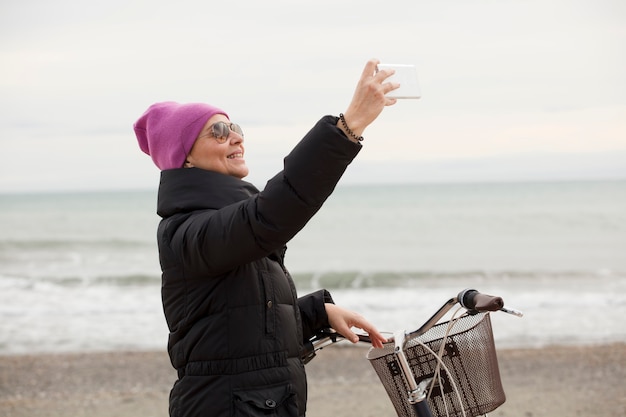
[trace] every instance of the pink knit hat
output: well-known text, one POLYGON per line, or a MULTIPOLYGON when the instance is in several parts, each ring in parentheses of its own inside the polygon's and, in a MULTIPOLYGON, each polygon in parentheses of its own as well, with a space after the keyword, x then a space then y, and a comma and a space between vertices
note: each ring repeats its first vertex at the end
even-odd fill
POLYGON ((198 135, 208 120, 215 114, 222 114, 228 117, 226 113, 218 108, 202 103, 181 104, 174 102, 160 102, 152 105, 137 121, 134 125, 134 130, 141 150, 150 156, 159 169, 164 170, 182 167, 198 135))

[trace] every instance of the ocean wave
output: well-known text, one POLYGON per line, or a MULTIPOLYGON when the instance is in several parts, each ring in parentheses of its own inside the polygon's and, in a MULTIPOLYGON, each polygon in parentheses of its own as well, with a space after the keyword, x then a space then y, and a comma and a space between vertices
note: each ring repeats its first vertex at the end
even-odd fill
MULTIPOLYGON (((390 332, 400 329, 415 330, 446 301, 468 287, 504 297, 507 306, 525 312, 522 319, 505 314, 494 314, 493 321, 495 342, 504 346, 528 346, 567 342, 578 343, 626 341, 626 333, 621 318, 626 312, 626 274, 603 270, 587 272, 581 271, 487 271, 468 270, 451 272, 435 271, 381 272, 375 273, 336 271, 294 274, 299 293, 304 296, 311 289, 328 288, 338 305, 361 314, 373 322, 381 331, 390 332)), ((142 348, 161 348, 167 336, 167 328, 162 311, 159 274, 133 273, 118 274, 100 273, 91 278, 70 274, 37 278, 25 278, 0 272, 0 334, 11 334, 11 343, 0 347, 0 353, 67 350, 118 349, 122 346, 142 348)))
POLYGON ((156 284, 160 285, 161 277, 156 275, 132 274, 133 275, 117 276, 101 276, 92 281, 93 284, 98 285, 130 286, 140 286, 145 285, 152 286, 156 284))
POLYGON ((611 277, 620 278, 626 278, 626 272, 619 272, 607 270, 583 271, 526 271, 514 270, 492 271, 466 270, 468 271, 409 271, 399 272, 395 271, 379 272, 347 271, 336 271, 309 273, 293 273, 293 278, 299 288, 356 289, 383 288, 407 288, 419 286, 426 282, 430 283, 459 282, 509 282, 522 281, 526 282, 551 281, 559 281, 563 279, 590 279, 611 277))
POLYGON ((48 276, 33 277, 29 276, 9 275, 2 274, 0 277, 0 289, 21 289, 26 290, 38 288, 46 288, 57 287, 61 288, 92 287, 102 286, 107 287, 150 286, 160 286, 160 275, 138 274, 132 274, 116 276, 108 275, 89 277, 74 275, 48 276))
POLYGON ((59 250, 71 248, 98 249, 108 249, 112 248, 123 249, 148 248, 152 248, 156 245, 152 240, 148 241, 116 239, 66 239, 62 240, 48 239, 42 239, 38 240, 0 240, 0 255, 2 251, 21 250, 59 250))
MULTIPOLYGON (((611 279, 626 280, 626 272, 620 272, 604 270, 592 271, 483 271, 470 270, 466 271, 408 271, 402 272, 390 271, 384 272, 338 271, 299 273, 291 274, 299 291, 323 288, 331 290, 366 290, 378 288, 384 289, 403 288, 410 289, 424 286, 451 285, 478 285, 487 283, 491 285, 495 283, 509 284, 534 282, 538 284, 542 283, 587 280, 593 281, 611 279)), ((42 275, 37 276, 13 274, 0 274, 0 288, 30 287, 36 285, 51 285, 61 287, 100 286, 108 287, 151 286, 160 285, 161 277, 159 273, 148 273, 135 272, 127 274, 96 274, 92 276, 76 274, 42 275)))

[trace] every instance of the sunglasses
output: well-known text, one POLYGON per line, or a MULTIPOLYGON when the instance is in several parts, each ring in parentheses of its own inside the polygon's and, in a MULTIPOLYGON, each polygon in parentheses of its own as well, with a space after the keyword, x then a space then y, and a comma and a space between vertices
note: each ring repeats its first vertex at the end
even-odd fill
POLYGON ((222 144, 226 142, 230 134, 230 130, 238 134, 243 138, 243 132, 241 128, 238 124, 219 121, 210 126, 210 132, 206 135, 202 136, 212 136, 218 143, 222 144))

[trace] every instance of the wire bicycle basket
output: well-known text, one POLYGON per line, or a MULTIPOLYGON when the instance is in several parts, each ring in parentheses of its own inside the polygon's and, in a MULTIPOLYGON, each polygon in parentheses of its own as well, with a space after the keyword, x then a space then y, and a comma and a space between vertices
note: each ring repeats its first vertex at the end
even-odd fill
MULTIPOLYGON (((408 338, 404 350, 410 368, 417 383, 428 381, 428 395, 427 400, 433 417, 476 417, 492 411, 505 402, 505 395, 501 383, 489 312, 471 315, 467 314, 453 320, 437 324, 421 335, 408 338), (441 366, 437 356, 441 352, 441 366)), ((383 385, 399 417, 417 417, 414 409, 407 401, 408 385, 392 343, 388 343, 381 349, 370 349, 367 356, 383 385)))

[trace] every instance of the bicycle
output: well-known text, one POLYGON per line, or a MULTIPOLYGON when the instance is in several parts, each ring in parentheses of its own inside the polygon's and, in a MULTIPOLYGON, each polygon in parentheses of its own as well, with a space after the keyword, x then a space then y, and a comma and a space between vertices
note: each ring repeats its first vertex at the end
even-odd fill
MULTIPOLYGON (((409 332, 403 330, 395 332, 382 349, 369 348, 367 356, 385 389, 399 417, 474 417, 486 414, 494 410, 505 402, 505 395, 501 384, 490 317, 491 312, 501 311, 521 317, 522 313, 516 309, 505 308, 501 297, 482 294, 473 289, 466 289, 450 299, 429 319, 416 330, 409 332), (440 322, 457 304, 461 305, 448 321, 440 322)), ((308 363, 322 349, 345 339, 342 335, 330 329, 319 332, 309 340, 303 355, 303 362, 308 363)), ((369 336, 360 334, 359 342, 371 343, 369 336)))

